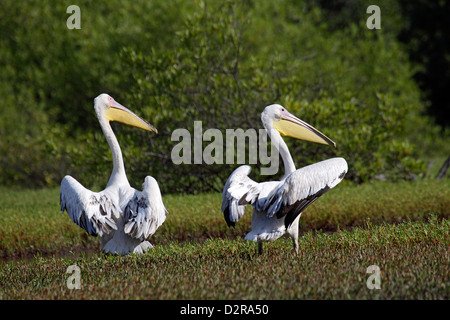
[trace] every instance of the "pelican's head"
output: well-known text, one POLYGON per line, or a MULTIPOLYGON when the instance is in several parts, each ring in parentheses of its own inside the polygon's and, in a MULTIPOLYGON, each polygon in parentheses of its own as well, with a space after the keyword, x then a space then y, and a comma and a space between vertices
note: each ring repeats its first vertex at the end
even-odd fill
POLYGON ((157 133, 157 129, 149 123, 135 114, 131 111, 117 102, 110 96, 107 94, 101 94, 94 99, 94 107, 98 116, 100 117, 104 116, 108 121, 115 121, 119 122, 146 130, 153 131, 157 133))
POLYGON ((283 136, 287 136, 307 141, 323 144, 328 144, 336 147, 336 144, 330 139, 322 133, 310 125, 291 114, 282 106, 278 104, 274 104, 266 107, 262 113, 261 118, 264 125, 267 130, 274 129, 278 131, 283 136))

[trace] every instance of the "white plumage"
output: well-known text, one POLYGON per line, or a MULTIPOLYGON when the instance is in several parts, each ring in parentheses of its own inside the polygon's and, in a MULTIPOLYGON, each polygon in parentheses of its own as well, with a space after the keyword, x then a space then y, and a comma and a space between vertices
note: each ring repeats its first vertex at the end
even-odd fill
POLYGON ((143 184, 143 190, 139 191, 131 187, 127 179, 120 147, 110 125, 109 121, 117 121, 151 131, 158 132, 154 127, 118 103, 110 96, 103 94, 95 98, 95 110, 104 134, 110 146, 113 157, 113 170, 106 188, 100 192, 93 192, 85 188, 71 176, 65 176, 61 183, 60 203, 62 211, 66 210, 73 222, 85 230, 91 236, 100 236, 102 251, 124 255, 131 252, 142 253, 152 246, 148 240, 164 222, 166 217, 166 211, 157 181, 152 176, 147 176, 143 184))
POLYGON ((318 143, 336 145, 333 141, 308 124, 292 115, 280 105, 272 105, 265 108, 262 114, 262 122, 272 141, 279 151, 284 163, 285 175, 280 181, 273 181, 258 183, 248 177, 251 170, 250 166, 246 165, 238 167, 230 176, 225 184, 222 196, 222 211, 228 225, 233 226, 245 214, 245 207, 248 203, 253 206, 252 229, 244 239, 258 242, 258 251, 262 253, 262 241, 274 241, 287 233, 293 239, 294 249, 298 253, 298 224, 301 214, 309 205, 326 192, 337 185, 344 177, 348 169, 345 159, 341 158, 328 159, 296 170, 293 160, 285 143, 280 134, 318 143))

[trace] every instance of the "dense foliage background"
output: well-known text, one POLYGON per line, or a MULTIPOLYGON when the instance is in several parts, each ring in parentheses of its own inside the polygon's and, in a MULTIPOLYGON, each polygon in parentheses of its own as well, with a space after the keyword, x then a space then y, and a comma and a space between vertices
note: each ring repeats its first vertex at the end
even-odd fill
MULTIPOLYGON (((106 184, 112 165, 110 152, 93 111, 93 99, 104 91, 157 127, 158 135, 113 123, 123 151, 128 176, 132 184, 138 188, 146 175, 154 175, 164 193, 220 190, 235 165, 173 165, 170 152, 177 143, 171 140, 171 133, 178 128, 185 128, 192 132, 195 119, 203 121, 203 129, 216 128, 224 132, 228 128, 261 128, 260 113, 267 104, 282 103, 289 111, 322 131, 337 143, 337 149, 286 138, 298 167, 333 156, 343 156, 350 164, 347 178, 358 183, 377 178, 393 180, 422 178, 426 173, 426 162, 432 157, 449 155, 449 107, 444 94, 449 87, 449 41, 443 25, 450 6, 444 2, 376 1, 381 10, 381 30, 369 30, 366 26, 368 1, 295 1, 181 1, 77 1, 81 11, 81 30, 69 30, 66 26, 68 1, 51 2, 3 0, 0 15, 0 97, 0 184, 33 187, 57 185, 65 174, 71 174, 87 187, 102 188, 106 184)), ((259 164, 254 166, 253 177, 258 180, 259 164)))

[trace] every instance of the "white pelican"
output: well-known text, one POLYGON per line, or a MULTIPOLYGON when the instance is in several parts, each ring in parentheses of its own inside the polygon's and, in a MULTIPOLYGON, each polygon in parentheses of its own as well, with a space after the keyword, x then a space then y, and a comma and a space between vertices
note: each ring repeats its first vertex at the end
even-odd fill
POLYGON ((298 242, 299 220, 301 214, 312 202, 339 183, 347 172, 348 168, 345 159, 341 158, 328 159, 296 170, 294 163, 286 144, 281 137, 281 135, 323 144, 329 144, 335 147, 335 143, 323 134, 305 122, 292 115, 282 105, 274 104, 265 108, 261 115, 261 119, 266 131, 280 153, 284 164, 285 174, 281 180, 258 183, 252 180, 248 176, 251 170, 250 166, 244 165, 237 168, 229 177, 224 187, 222 198, 222 205, 221 209, 228 226, 233 226, 245 214, 245 205, 250 204, 254 207, 252 218, 252 229, 244 239, 258 242, 258 252, 262 254, 262 241, 275 241, 286 233, 293 239, 294 250, 298 254, 298 242))
POLYGON ((165 220, 166 216, 166 210, 163 202, 158 184, 153 177, 147 176, 143 184, 143 192, 139 191, 131 187, 126 176, 121 150, 110 124, 110 121, 116 121, 150 131, 157 132, 156 128, 117 102, 107 94, 100 94, 94 101, 94 108, 101 127, 112 152, 113 162, 113 170, 106 188, 100 192, 93 192, 85 188, 71 176, 65 176, 61 183, 60 203, 62 211, 66 210, 72 220, 90 235, 94 236, 100 235, 102 251, 124 255, 131 252, 142 253, 153 246, 148 240, 165 220))

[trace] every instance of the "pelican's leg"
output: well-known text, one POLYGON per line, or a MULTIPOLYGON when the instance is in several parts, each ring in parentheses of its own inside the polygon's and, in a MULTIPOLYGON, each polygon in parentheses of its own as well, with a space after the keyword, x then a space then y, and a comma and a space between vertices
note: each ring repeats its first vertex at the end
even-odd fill
POLYGON ((257 246, 258 250, 258 254, 261 255, 263 254, 263 243, 262 241, 258 241, 257 244, 258 248, 257 246))
POLYGON ((299 230, 299 220, 300 216, 298 216, 294 221, 288 231, 289 236, 292 238, 293 242, 293 249, 296 254, 298 254, 299 246, 298 242, 299 230))
POLYGON ((291 232, 291 236, 293 243, 293 249, 296 255, 297 254, 298 254, 299 245, 298 242, 298 236, 299 232, 298 227, 298 220, 297 223, 297 227, 293 229, 292 234, 291 232))
POLYGON ((293 245, 295 253, 298 254, 299 245, 298 244, 298 234, 297 237, 293 237, 293 245))

